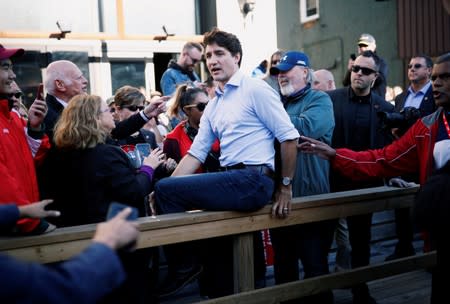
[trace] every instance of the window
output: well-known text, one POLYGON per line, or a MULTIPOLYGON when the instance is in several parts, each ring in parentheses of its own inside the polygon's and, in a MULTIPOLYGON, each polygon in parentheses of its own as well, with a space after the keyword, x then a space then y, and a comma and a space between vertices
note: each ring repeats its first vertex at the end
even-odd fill
POLYGON ((300 0, 300 21, 301 23, 305 23, 319 18, 319 0, 300 0))
POLYGON ((111 61, 111 73, 112 89, 113 95, 117 89, 125 85, 128 85, 139 88, 145 88, 145 61, 111 61))
POLYGON ((36 97, 37 88, 42 81, 41 67, 48 65, 46 61, 47 57, 39 52, 35 51, 26 50, 24 55, 15 59, 13 65, 13 70, 17 77, 16 81, 18 85, 24 93, 23 103, 28 107, 30 106, 36 97))

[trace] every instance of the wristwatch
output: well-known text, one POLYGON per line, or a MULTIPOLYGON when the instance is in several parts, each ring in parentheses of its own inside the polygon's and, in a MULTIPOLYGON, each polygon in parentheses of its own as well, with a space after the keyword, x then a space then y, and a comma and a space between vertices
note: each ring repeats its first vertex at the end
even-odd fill
POLYGON ((292 179, 288 177, 283 177, 281 181, 281 182, 283 186, 287 186, 291 185, 292 181, 292 179))

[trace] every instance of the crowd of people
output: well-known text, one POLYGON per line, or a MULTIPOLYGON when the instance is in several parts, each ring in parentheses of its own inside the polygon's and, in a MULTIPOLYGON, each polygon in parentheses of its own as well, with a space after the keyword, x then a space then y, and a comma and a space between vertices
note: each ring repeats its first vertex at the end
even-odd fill
MULTIPOLYGON (((450 52, 439 57, 434 61, 424 53, 413 56, 408 66, 409 87, 395 99, 395 106, 385 100, 388 66, 377 53, 375 37, 366 33, 357 39, 358 52, 349 61, 344 87, 336 89, 333 74, 325 69, 314 70, 307 54, 296 50, 274 52, 259 75, 245 75, 240 69, 243 51, 239 39, 233 34, 215 28, 204 34, 203 44, 189 42, 183 47, 178 61, 171 61, 161 80, 163 95, 148 98, 137 88, 124 85, 108 100, 87 92, 87 80, 75 64, 66 60, 53 61, 46 69, 45 81, 46 97, 38 96, 28 110, 23 106, 21 90, 13 70, 13 61, 24 54, 24 49, 7 49, 0 45, 0 124, 2 128, 0 164, 2 187, 0 195, 0 227, 3 234, 18 236, 48 233, 59 227, 105 222, 111 202, 119 202, 130 207, 105 223, 99 225, 91 246, 78 256, 65 262, 46 266, 24 263, 0 254, 0 301, 26 303, 35 296, 46 303, 68 302, 89 303, 149 303, 178 292, 199 277, 201 294, 212 298, 233 293, 231 242, 227 238, 167 245, 160 251, 151 249, 129 250, 138 235, 137 223, 126 220, 134 207, 140 217, 196 210, 254 212, 272 201, 272 216, 284 221, 289 215, 292 197, 303 196, 389 184, 406 188, 413 182, 425 185, 412 218, 410 210, 397 210, 396 217, 398 245, 388 260, 415 254, 412 244, 413 227, 425 232, 426 250, 438 249, 438 266, 433 275, 433 304, 444 294, 443 279, 449 264, 443 257, 445 250, 443 232, 448 208, 437 194, 425 196, 439 185, 447 184, 450 155, 450 52), (153 279, 149 267, 163 251, 169 274, 163 279, 153 279), (194 69, 203 57, 211 77, 201 82, 194 69), (37 277, 31 292, 25 293, 30 276, 37 277), (401 115, 402 125, 391 124, 395 114, 401 115)), ((334 237, 338 246, 337 270, 369 265, 372 214, 367 214, 270 230, 274 253, 275 284, 299 280, 298 261, 302 262, 305 279, 329 273, 328 256, 334 237)), ((256 236, 255 262, 255 280, 265 280, 265 267, 261 239, 256 236)), ((354 304, 376 303, 366 284, 352 286, 354 304)), ((301 299, 302 303, 334 303, 332 290, 301 299)), ((440 192, 448 191, 448 187, 441 187, 440 192)))

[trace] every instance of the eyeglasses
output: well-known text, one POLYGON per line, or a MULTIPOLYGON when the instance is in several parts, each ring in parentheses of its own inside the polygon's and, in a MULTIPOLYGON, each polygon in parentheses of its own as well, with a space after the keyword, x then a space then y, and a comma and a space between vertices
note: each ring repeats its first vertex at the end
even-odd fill
POLYGON ((450 77, 450 73, 442 73, 444 74, 433 75, 432 74, 431 79, 433 82, 439 78, 440 79, 444 81, 448 80, 450 77))
POLYGON ((195 108, 193 107, 197 108, 198 111, 203 112, 205 108, 207 105, 207 103, 197 103, 199 104, 194 104, 185 106, 185 108, 195 108))
POLYGON ((367 76, 373 73, 376 73, 376 71, 372 69, 366 67, 362 67, 357 65, 355 65, 351 67, 352 72, 358 73, 361 69, 362 74, 367 76))
POLYGON ((16 98, 17 99, 21 98, 24 94, 21 92, 18 92, 11 94, 11 96, 16 98))
POLYGON ((413 65, 409 64, 408 67, 408 69, 412 69, 414 66, 414 69, 419 69, 425 65, 419 64, 418 63, 413 65))
POLYGON ((144 109, 144 106, 130 105, 126 105, 128 106, 121 106, 121 108, 125 108, 133 112, 139 110, 139 111, 144 109))

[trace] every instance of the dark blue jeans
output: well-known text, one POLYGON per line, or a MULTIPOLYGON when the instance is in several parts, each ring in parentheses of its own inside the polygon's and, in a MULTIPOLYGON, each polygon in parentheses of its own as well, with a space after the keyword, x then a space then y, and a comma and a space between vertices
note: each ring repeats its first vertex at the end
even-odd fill
POLYGON ((246 168, 248 169, 242 169, 211 173, 198 174, 176 177, 171 177, 160 180, 155 186, 155 192, 156 206, 160 214, 183 212, 187 210, 198 209, 202 209, 212 211, 254 211, 259 209, 266 205, 271 198, 274 188, 274 183, 272 179, 257 170, 246 168))
MULTIPOLYGON (((225 211, 229 210, 240 211, 255 211, 266 205, 271 198, 274 188, 274 181, 258 170, 249 168, 212 173, 208 173, 166 178, 159 181, 155 186, 156 207, 159 214, 175 213, 195 209, 202 209, 212 211, 225 211)), ((169 276, 175 276, 179 273, 187 272, 194 265, 202 262, 198 256, 202 256, 198 251, 207 252, 208 242, 199 242, 188 242, 164 246, 164 250, 168 264, 169 276)), ((231 241, 226 243, 231 245, 231 241)))

